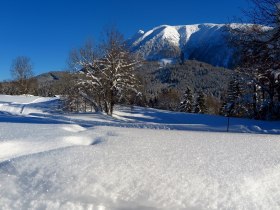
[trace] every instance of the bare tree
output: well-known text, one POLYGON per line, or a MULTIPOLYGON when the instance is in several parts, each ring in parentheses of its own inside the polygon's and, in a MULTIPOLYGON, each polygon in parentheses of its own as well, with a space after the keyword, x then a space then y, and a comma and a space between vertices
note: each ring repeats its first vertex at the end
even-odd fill
POLYGON ((17 81, 20 91, 21 94, 25 94, 28 93, 29 83, 29 79, 33 76, 31 60, 28 57, 24 56, 18 56, 17 58, 13 60, 11 67, 11 73, 13 78, 17 81))
POLYGON ((279 17, 280 13, 280 1, 278 0, 249 0, 253 5, 252 9, 248 11, 244 11, 245 14, 253 24, 257 24, 275 27, 279 26, 280 21, 279 17))
POLYGON ((247 75, 250 80, 249 82, 253 88, 252 87, 253 105, 255 114, 262 118, 270 119, 278 117, 280 109, 280 94, 279 90, 280 86, 280 4, 280 0, 250 0, 255 4, 252 10, 246 13, 250 20, 255 24, 248 24, 241 28, 233 29, 233 42, 239 49, 240 63, 237 69, 240 72, 247 75))
POLYGON ((71 78, 73 84, 72 87, 75 91, 68 92, 67 96, 71 96, 72 99, 69 101, 73 101, 88 100, 93 108, 97 111, 102 110, 102 84, 99 80, 100 75, 98 73, 99 67, 97 64, 100 58, 99 49, 93 45, 92 41, 87 41, 84 46, 77 50, 77 49, 73 50, 70 54, 69 65, 72 70, 72 74, 76 74, 76 76, 71 78))
POLYGON ((80 81, 79 84, 82 85, 79 89, 81 95, 91 101, 97 107, 99 107, 105 111, 108 115, 112 115, 114 105, 120 101, 128 100, 129 97, 136 94, 130 94, 133 92, 137 92, 138 81, 134 73, 135 69, 139 63, 137 57, 130 53, 126 47, 125 41, 120 33, 116 29, 111 29, 106 32, 104 41, 95 49, 92 44, 88 43, 82 48, 80 50, 76 50, 71 53, 71 64, 78 70, 80 70, 85 73, 86 79, 80 81))

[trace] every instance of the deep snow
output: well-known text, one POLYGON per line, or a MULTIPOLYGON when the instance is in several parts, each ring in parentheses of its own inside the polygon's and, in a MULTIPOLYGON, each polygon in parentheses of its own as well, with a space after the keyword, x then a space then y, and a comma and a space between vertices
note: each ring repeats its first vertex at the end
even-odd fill
POLYGON ((0 96, 0 209, 142 209, 277 209, 280 205, 280 137, 280 123, 248 120, 231 119, 231 133, 225 133, 227 119, 222 117, 179 113, 136 107, 118 107, 113 118, 100 114, 63 114, 58 111, 50 111, 59 104, 56 98, 43 98, 27 96, 0 96))

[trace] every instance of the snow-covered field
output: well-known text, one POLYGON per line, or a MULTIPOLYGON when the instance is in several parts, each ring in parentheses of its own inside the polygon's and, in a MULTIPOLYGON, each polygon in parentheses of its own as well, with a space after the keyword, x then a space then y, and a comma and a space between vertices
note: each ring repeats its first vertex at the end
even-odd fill
POLYGON ((225 133, 227 119, 222 117, 203 115, 177 113, 153 109, 118 107, 113 118, 100 114, 64 114, 54 110, 58 103, 57 98, 44 98, 29 96, 0 96, 0 209, 95 209, 99 210, 112 209, 272 209, 280 209, 280 122, 266 122, 249 120, 231 119, 230 133, 225 133))

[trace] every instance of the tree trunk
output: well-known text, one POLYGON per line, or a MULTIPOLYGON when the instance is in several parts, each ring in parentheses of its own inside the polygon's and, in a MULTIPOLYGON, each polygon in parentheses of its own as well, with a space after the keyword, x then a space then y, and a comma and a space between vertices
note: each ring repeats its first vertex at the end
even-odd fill
POLYGON ((104 110, 107 115, 109 115, 108 112, 109 112, 108 109, 108 104, 105 100, 104 105, 104 110))
POLYGON ((108 115, 112 116, 114 104, 114 95, 113 90, 110 90, 109 93, 109 101, 107 103, 108 115))

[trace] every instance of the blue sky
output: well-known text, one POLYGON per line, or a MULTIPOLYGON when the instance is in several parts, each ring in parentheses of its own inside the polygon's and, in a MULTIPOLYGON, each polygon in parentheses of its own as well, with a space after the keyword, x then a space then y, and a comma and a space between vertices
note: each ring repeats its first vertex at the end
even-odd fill
POLYGON ((10 67, 13 59, 22 55, 30 57, 34 67, 33 71, 37 75, 43 72, 55 70, 64 70, 67 66, 66 62, 70 50, 81 46, 86 40, 90 39, 99 40, 101 32, 107 27, 114 25, 128 38, 141 29, 145 31, 162 24, 177 25, 203 23, 227 23, 233 20, 233 18, 242 16, 241 8, 246 9, 249 5, 247 0, 148 0, 135 1, 131 0, 23 0, 0 0, 0 80, 11 79, 10 72, 10 67))

